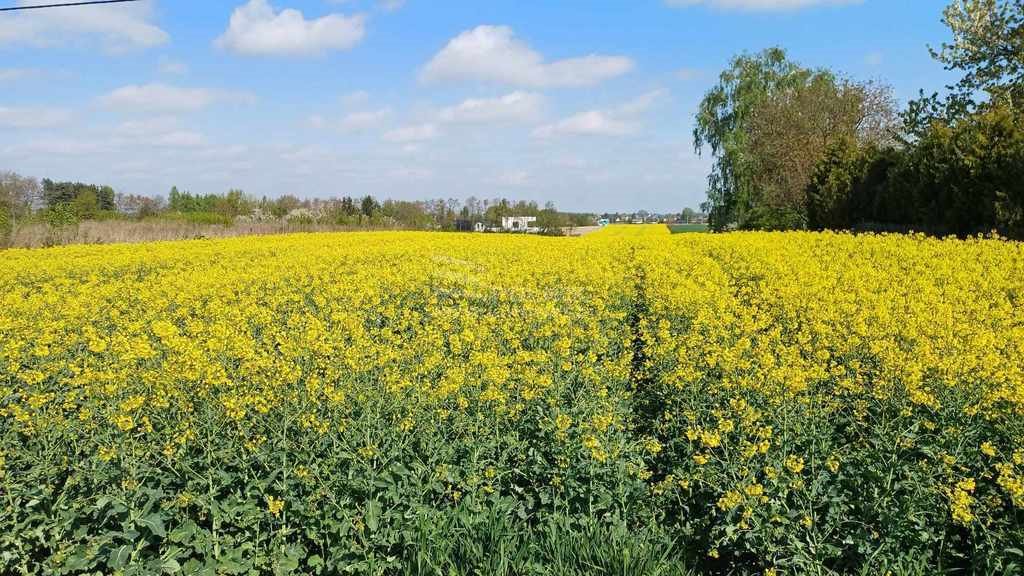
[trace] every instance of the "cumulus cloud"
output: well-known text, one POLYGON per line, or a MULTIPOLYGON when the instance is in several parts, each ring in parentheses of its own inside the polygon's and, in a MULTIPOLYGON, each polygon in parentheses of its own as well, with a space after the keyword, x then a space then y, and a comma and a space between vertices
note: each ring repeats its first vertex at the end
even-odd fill
POLYGON ((544 56, 516 37, 512 29, 504 26, 490 26, 484 25, 462 33, 450 41, 421 71, 420 77, 423 82, 435 82, 449 80, 478 80, 513 85, 539 88, 543 87, 590 86, 627 73, 634 67, 633 60, 620 56, 593 55, 546 62, 544 56))
MULTIPOLYGON (((0 17, 0 44, 26 44, 36 46, 48 46, 64 44, 72 40, 83 38, 98 41, 108 50, 118 52, 136 48, 147 48, 167 43, 169 35, 152 22, 154 13, 152 0, 137 3, 91 6, 86 9, 69 8, 58 10, 32 10, 0 17)), ((39 4, 29 0, 19 0, 18 5, 39 4)))
POLYGON ((278 12, 265 0, 251 0, 233 11, 227 31, 215 41, 219 47, 244 55, 280 55, 303 56, 322 54, 331 51, 350 49, 361 41, 365 34, 365 17, 361 15, 349 16, 332 14, 316 19, 307 20, 299 10, 285 9, 278 12))
POLYGON ((439 120, 447 123, 466 124, 497 123, 508 122, 532 122, 541 116, 544 100, 540 94, 518 91, 497 98, 485 99, 468 99, 457 105, 442 109, 439 113, 439 120))
POLYGON ((617 107, 606 110, 595 109, 578 113, 554 123, 541 126, 534 130, 533 136, 537 138, 549 138, 568 135, 581 136, 626 136, 638 133, 641 129, 637 118, 659 103, 665 101, 668 95, 664 90, 655 90, 639 96, 617 107))
POLYGON ((424 123, 405 126, 389 131, 384 134, 384 140, 396 143, 410 143, 423 142, 432 140, 437 136, 438 132, 437 126, 432 123, 424 123))
POLYGON ((37 107, 10 107, 0 106, 0 127, 25 129, 30 128, 48 128, 66 124, 72 119, 72 114, 69 110, 61 108, 37 107))
POLYGON ((251 102, 255 99, 251 94, 200 88, 185 88, 159 83, 153 83, 144 85, 129 85, 117 89, 99 99, 102 105, 122 111, 135 112, 192 112, 201 110, 219 102, 251 102))
POLYGON ((862 0, 665 0, 666 5, 674 7, 682 7, 700 5, 705 5, 719 9, 757 11, 772 11, 791 10, 816 6, 854 4, 862 2, 862 0))

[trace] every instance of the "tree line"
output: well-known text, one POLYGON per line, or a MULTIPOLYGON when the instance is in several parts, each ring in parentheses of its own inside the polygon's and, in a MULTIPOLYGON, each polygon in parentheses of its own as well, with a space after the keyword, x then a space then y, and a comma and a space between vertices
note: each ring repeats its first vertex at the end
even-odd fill
POLYGON ((228 226, 240 221, 248 222, 283 221, 299 225, 394 228, 425 230, 453 230, 471 228, 477 221, 488 227, 498 227, 505 216, 535 216, 536 226, 547 234, 560 234, 563 228, 592 225, 596 222, 596 215, 559 211, 551 201, 541 206, 536 202, 505 199, 439 199, 418 201, 380 200, 372 196, 319 199, 301 199, 291 194, 275 198, 253 198, 237 188, 222 194, 196 194, 173 187, 166 198, 117 193, 112 187, 74 182, 40 181, 10 172, 0 172, 0 243, 26 223, 43 223, 57 227, 88 220, 147 219, 183 220, 195 224, 216 224, 228 226))
POLYGON ((915 231, 963 236, 994 231, 1017 239, 1024 236, 1024 6, 1019 0, 989 0, 974 2, 953 2, 942 15, 953 40, 930 52, 946 69, 961 73, 961 80, 943 95, 922 95, 900 110, 887 84, 854 81, 830 70, 806 68, 791 60, 781 47, 736 57, 700 103, 694 135, 698 152, 709 149, 714 159, 705 206, 713 229, 835 229, 915 231))

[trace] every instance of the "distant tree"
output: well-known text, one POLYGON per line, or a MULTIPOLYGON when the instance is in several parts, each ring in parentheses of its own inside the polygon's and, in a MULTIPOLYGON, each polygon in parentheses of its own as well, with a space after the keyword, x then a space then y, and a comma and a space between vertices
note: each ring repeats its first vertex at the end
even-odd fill
POLYGON ((284 217, 296 210, 300 209, 303 204, 300 199, 292 195, 284 195, 269 203, 269 210, 272 215, 278 218, 284 217))
POLYGON ((70 207, 72 212, 80 219, 89 219, 96 218, 103 214, 113 213, 117 210, 116 193, 111 187, 86 184, 79 182, 57 182, 44 178, 42 185, 42 194, 46 207, 52 209, 59 206, 70 207))
POLYGON ((32 213, 33 209, 41 198, 42 190, 40 183, 35 179, 21 176, 12 172, 0 172, 0 243, 15 234, 19 227, 32 213))
POLYGON ((340 206, 340 210, 343 215, 348 216, 354 216, 359 213, 359 209, 356 206, 354 199, 347 196, 341 199, 340 206))
POLYGON ((55 182, 49 179, 44 179, 42 182, 44 203, 49 208, 53 208, 60 205, 70 205, 74 200, 76 195, 72 183, 61 183, 55 182))
POLYGON ((183 196, 176 186, 172 186, 168 196, 168 206, 171 211, 184 212, 188 211, 184 205, 184 200, 183 196))
POLYGON ((379 204, 372 196, 368 195, 360 201, 360 211, 362 215, 368 218, 373 216, 380 208, 379 204))
POLYGON ((213 201, 213 211, 223 216, 228 219, 232 219, 251 214, 253 207, 253 202, 246 196, 242 190, 232 189, 222 197, 216 197, 213 201))
POLYGON ((549 201, 545 205, 544 209, 540 210, 537 216, 536 226, 544 231, 549 233, 556 232, 561 233, 562 229, 570 226, 571 222, 566 216, 558 211, 554 203, 549 201))
POLYGON ((469 218, 476 220, 482 217, 484 211, 484 207, 481 201, 474 196, 471 196, 465 200, 465 207, 469 214, 469 218))
POLYGON ((89 220, 97 218, 100 212, 100 200, 96 191, 91 189, 82 189, 75 195, 74 199, 70 204, 73 214, 80 220, 89 220))
POLYGON ((697 212, 691 208, 687 207, 682 210, 680 217, 681 221, 685 223, 692 223, 696 218, 697 212))

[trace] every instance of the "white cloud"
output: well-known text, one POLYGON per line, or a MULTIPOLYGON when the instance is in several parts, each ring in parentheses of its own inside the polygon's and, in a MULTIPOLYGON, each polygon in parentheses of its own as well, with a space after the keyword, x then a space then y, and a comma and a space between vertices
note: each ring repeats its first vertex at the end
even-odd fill
POLYGON ((339 127, 341 130, 349 132, 364 130, 378 126, 388 119, 392 113, 391 108, 383 108, 378 110, 353 112, 345 116, 340 122, 339 127))
POLYGON ((658 89, 643 94, 618 107, 617 112, 617 116, 635 116, 646 112, 658 104, 667 100, 668 96, 668 92, 662 89, 658 89))
POLYGON ((816 6, 839 5, 859 3, 864 0, 665 0, 666 5, 674 7, 682 7, 698 5, 706 5, 719 9, 757 11, 770 11, 791 10, 816 6))
POLYGON ((251 94, 199 88, 183 88, 165 84, 152 83, 144 85, 129 85, 117 89, 99 99, 100 103, 108 107, 124 111, 169 112, 192 112, 201 110, 217 102, 251 102, 255 99, 251 94))
POLYGON ((180 129, 180 124, 177 118, 170 116, 159 116, 140 120, 131 120, 120 123, 115 129, 115 134, 128 137, 148 137, 158 133, 164 133, 180 129))
POLYGON ((589 86, 628 73, 634 66, 633 60, 625 57, 596 55, 546 62, 543 55, 515 37, 514 31, 510 27, 484 25, 465 32, 450 41, 422 70, 420 75, 421 81, 432 82, 448 80, 480 80, 513 85, 534 87, 589 86))
POLYGON ((183 62, 165 59, 159 63, 159 70, 162 74, 175 75, 182 75, 187 74, 189 70, 189 66, 183 62))
POLYGON ((539 127, 534 132, 534 136, 540 138, 547 138, 562 135, 611 136, 624 136, 636 133, 639 129, 635 124, 617 119, 607 112, 599 110, 591 110, 574 115, 555 123, 539 127))
POLYGON ((249 2, 235 9, 230 19, 228 29, 215 41, 218 46, 236 53, 247 55, 316 55, 335 50, 347 50, 359 43, 365 35, 365 18, 362 14, 349 17, 339 14, 332 14, 316 19, 307 20, 299 10, 285 9, 278 12, 265 0, 249 0, 249 2))
POLYGON ((201 146, 206 142, 205 137, 200 133, 188 130, 178 130, 157 135, 146 142, 152 145, 160 147, 183 148, 189 148, 201 146))
POLYGON ((151 146, 173 148, 191 148, 205 145, 205 137, 200 133, 183 127, 177 118, 169 116, 158 116, 151 118, 121 122, 113 131, 115 137, 112 141, 120 141, 133 146, 151 146))
MULTIPOLYGON (((49 46, 63 44, 78 38, 97 40, 110 51, 123 51, 134 48, 145 48, 165 44, 169 39, 169 35, 153 23, 153 1, 147 0, 142 2, 104 6, 75 7, 56 10, 32 10, 0 17, 0 44, 27 44, 37 46, 49 46)), ((18 5, 29 5, 37 3, 29 0, 19 0, 18 5)))
POLYGON ((494 181, 495 184, 507 187, 521 187, 529 185, 531 182, 531 176, 529 172, 524 170, 514 170, 510 171, 507 171, 499 175, 494 181))
POLYGON ((468 99, 457 105, 442 109, 439 113, 439 118, 441 122, 468 124, 512 122, 532 122, 541 116, 544 103, 544 99, 540 94, 518 91, 497 98, 485 99, 468 99))
POLYGON ((35 107, 8 107, 0 106, 0 127, 13 128, 48 128, 66 124, 71 120, 72 114, 69 110, 61 108, 35 107))
POLYGON ((565 135, 588 136, 626 136, 635 134, 640 131, 638 116, 642 115, 658 104, 667 100, 668 92, 659 89, 641 95, 615 108, 607 110, 590 110, 576 114, 554 123, 538 127, 532 134, 537 138, 548 138, 565 135))
POLYGON ((387 132, 383 136, 386 141, 397 143, 412 143, 429 141, 434 139, 438 135, 437 125, 430 123, 403 126, 387 132))
POLYGON ((5 155, 18 156, 83 156, 95 154, 109 149, 111 145, 107 142, 100 142, 93 139, 89 140, 68 138, 57 138, 55 139, 38 139, 9 146, 4 150, 5 155))
POLYGON ((394 114, 390 108, 384 108, 373 110, 357 111, 349 113, 337 121, 329 119, 321 114, 314 114, 308 118, 308 126, 317 129, 334 128, 344 132, 359 132, 380 126, 394 114))
POLYGON ((428 168, 410 167, 412 168, 399 168, 391 171, 388 175, 393 179, 401 181, 418 182, 428 181, 434 178, 434 171, 428 168))

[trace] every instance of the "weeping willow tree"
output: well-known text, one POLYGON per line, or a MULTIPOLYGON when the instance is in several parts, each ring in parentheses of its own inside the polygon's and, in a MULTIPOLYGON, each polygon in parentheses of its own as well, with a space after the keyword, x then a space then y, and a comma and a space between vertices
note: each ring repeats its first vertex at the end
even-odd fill
POLYGON ((749 130, 749 125, 756 111, 777 92, 805 83, 812 72, 789 60, 785 51, 780 48, 771 48, 756 54, 744 54, 735 58, 728 69, 721 73, 718 84, 706 93, 699 107, 694 132, 694 142, 698 155, 709 149, 715 161, 708 179, 708 198, 702 208, 709 214, 709 223, 714 230, 722 230, 734 225, 742 225, 753 207, 756 190, 752 177, 749 130))

